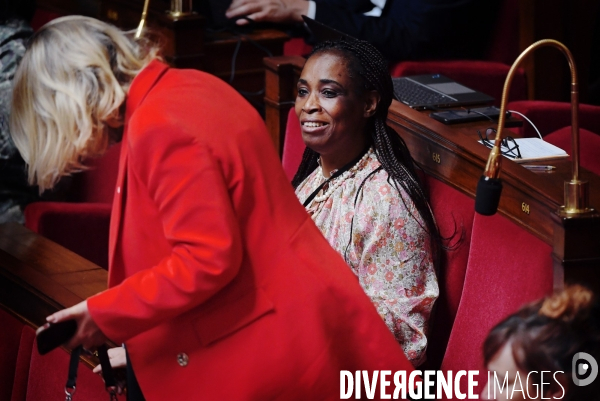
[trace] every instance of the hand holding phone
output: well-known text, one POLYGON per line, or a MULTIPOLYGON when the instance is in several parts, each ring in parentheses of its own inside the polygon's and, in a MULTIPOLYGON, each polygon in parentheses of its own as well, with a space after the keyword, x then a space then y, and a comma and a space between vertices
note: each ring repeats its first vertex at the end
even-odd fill
POLYGON ((75 334, 77 330, 77 324, 75 320, 68 320, 57 323, 47 323, 36 330, 37 345, 39 354, 44 355, 48 353, 54 349, 70 340, 75 334))

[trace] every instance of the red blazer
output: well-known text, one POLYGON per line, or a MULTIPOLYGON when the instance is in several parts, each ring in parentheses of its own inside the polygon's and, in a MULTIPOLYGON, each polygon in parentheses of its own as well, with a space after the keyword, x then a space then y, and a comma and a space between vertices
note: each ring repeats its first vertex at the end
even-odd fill
POLYGON ((110 231, 109 289, 89 299, 88 306, 93 319, 107 336, 118 344, 125 341, 138 379, 147 400, 308 400, 340 398, 340 370, 412 369, 402 351, 340 256, 330 247, 294 195, 260 117, 233 89, 217 78, 198 71, 170 69, 156 60, 143 70, 132 83, 126 105, 126 122, 110 231))

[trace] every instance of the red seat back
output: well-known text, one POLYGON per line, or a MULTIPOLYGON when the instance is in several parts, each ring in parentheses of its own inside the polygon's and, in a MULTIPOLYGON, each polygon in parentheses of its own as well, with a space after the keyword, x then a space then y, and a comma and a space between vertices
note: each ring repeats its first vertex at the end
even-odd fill
POLYGON ((18 350, 18 357, 16 362, 14 382, 12 394, 10 401, 25 401, 27 398, 27 390, 29 382, 29 370, 34 341, 35 339, 35 333, 34 329, 28 326, 24 325, 21 335, 21 339, 18 350))
MULTIPOLYGON (((539 130, 543 137, 566 126, 571 126, 571 108, 570 103, 565 102, 543 101, 516 101, 508 104, 508 110, 515 110, 527 116, 539 130)), ((600 106, 584 104, 579 104, 579 127, 600 134, 600 106)), ((525 122, 520 131, 524 137, 536 137, 537 133, 529 123, 525 122)), ((517 114, 515 118, 521 118, 517 114)))
MULTIPOLYGON (((441 368, 445 371, 474 370, 485 372, 482 357, 482 345, 490 329, 504 318, 518 310, 521 306, 550 294, 553 288, 553 266, 550 246, 544 242, 499 214, 489 217, 475 214, 468 263, 462 295, 455 321, 441 368)), ((480 391, 485 384, 485 376, 480 374, 479 379, 480 391)), ((461 388, 466 388, 466 381, 461 384, 461 388)))
POLYGON ((42 9, 37 8, 31 22, 31 25, 34 31, 38 30, 44 25, 52 20, 57 18, 61 16, 60 14, 42 9))
POLYGON ((486 59, 489 61, 500 62, 511 66, 519 54, 519 5, 518 0, 503 0, 495 25, 489 28, 493 29, 493 33, 487 55, 486 59))
MULTIPOLYGON (((600 158, 598 157, 600 154, 600 136, 594 133, 584 129, 580 129, 579 133, 580 139, 580 166, 600 176, 600 158)), ((546 141, 564 150, 570 155, 572 155, 572 140, 571 127, 569 126, 558 130, 544 137, 546 141)))
POLYGON ((443 358, 461 299, 469 252, 474 214, 474 200, 468 196, 448 185, 426 174, 424 180, 429 193, 431 207, 441 234, 445 239, 444 243, 449 249, 443 252, 443 259, 438 276, 440 295, 435 304, 434 314, 429 327, 427 358, 427 369, 439 369, 443 358))
POLYGON ((67 200, 71 202, 90 202, 111 204, 114 196, 118 171, 121 143, 117 143, 107 149, 104 155, 99 158, 89 159, 86 163, 89 169, 73 175, 72 182, 67 194, 67 200))

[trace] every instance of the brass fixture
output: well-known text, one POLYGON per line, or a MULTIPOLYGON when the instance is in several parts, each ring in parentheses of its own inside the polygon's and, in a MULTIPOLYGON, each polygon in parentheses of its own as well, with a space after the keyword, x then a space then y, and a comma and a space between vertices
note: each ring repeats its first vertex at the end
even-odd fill
POLYGON ((135 34, 135 39, 139 39, 142 35, 146 22, 148 9, 149 5, 149 0, 145 0, 142 13, 141 19, 135 34))
MULTIPOLYGON (((168 12, 170 16, 175 18, 188 15, 193 14, 192 7, 192 0, 171 0, 171 8, 168 12)), ((139 39, 142 35, 146 24, 147 16, 149 5, 149 0, 145 0, 142 13, 141 19, 135 34, 135 39, 139 39)))
POLYGON ((478 183, 476 201, 476 209, 480 214, 490 215, 495 213, 499 200, 501 188, 499 177, 502 157, 501 158, 500 144, 505 121, 505 112, 508 98, 508 94, 515 72, 525 57, 540 47, 551 46, 559 49, 568 60, 571 76, 572 150, 572 179, 564 184, 564 205, 560 208, 559 213, 568 216, 591 212, 593 210, 589 206, 589 183, 579 179, 579 128, 578 111, 579 107, 578 96, 578 81, 575 63, 571 53, 565 45, 555 40, 545 39, 536 42, 531 45, 520 54, 511 67, 508 73, 503 89, 497 132, 494 145, 490 153, 483 175, 478 183))
POLYGON ((170 15, 174 17, 180 17, 178 16, 188 15, 192 13, 192 0, 171 0, 171 6, 170 15))

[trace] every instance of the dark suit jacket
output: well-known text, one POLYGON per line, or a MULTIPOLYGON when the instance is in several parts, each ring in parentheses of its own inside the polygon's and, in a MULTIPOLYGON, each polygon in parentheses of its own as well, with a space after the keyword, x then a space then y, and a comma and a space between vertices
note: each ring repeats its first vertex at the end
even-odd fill
POLYGON ((477 59, 483 56, 495 26, 500 0, 387 0, 381 17, 368 17, 362 14, 375 6, 368 0, 316 0, 316 20, 357 38, 368 41, 380 50, 389 61, 429 59, 477 59))

